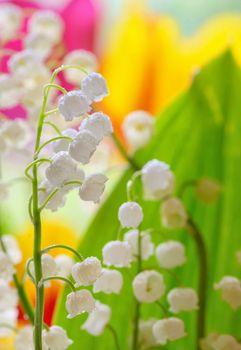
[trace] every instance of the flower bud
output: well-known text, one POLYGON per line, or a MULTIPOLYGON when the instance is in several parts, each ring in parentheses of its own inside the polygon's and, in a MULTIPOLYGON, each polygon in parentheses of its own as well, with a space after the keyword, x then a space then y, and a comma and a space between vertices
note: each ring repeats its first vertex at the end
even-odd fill
POLYGON ((146 163, 142 169, 142 177, 141 177, 144 188, 145 198, 148 199, 154 199, 152 200, 162 199, 172 193, 174 189, 175 179, 173 174, 170 170, 169 165, 165 163, 155 159, 146 163))
POLYGON ((100 261, 95 257, 88 257, 83 261, 79 263, 74 264, 72 268, 72 275, 74 279, 76 282, 76 287, 92 285, 97 279, 101 274, 102 269, 100 261))
POLYGON ((15 273, 15 270, 13 265, 8 255, 5 253, 1 251, 0 252, 0 279, 2 279, 6 281, 11 281, 14 273, 15 273))
POLYGON ((73 341, 68 338, 66 331, 62 328, 58 326, 52 326, 47 330, 43 330, 43 344, 46 349, 60 350, 64 350, 68 348, 73 342, 73 341))
POLYGON ((103 193, 105 189, 105 183, 106 183, 108 179, 105 175, 100 173, 96 173, 88 176, 86 178, 79 190, 79 194, 81 199, 85 201, 92 201, 97 204, 100 200, 100 198, 103 193))
POLYGON ((90 117, 84 119, 81 124, 80 129, 80 131, 85 130, 89 130, 96 139, 98 143, 99 142, 106 136, 110 135, 113 131, 113 129, 111 121, 109 117, 103 113, 101 112, 95 112, 97 113, 93 113, 90 117))
POLYGON ((151 139, 153 135, 154 127, 154 119, 151 114, 145 111, 141 110, 137 110, 130 113, 126 116, 122 125, 122 129, 125 137, 128 143, 134 151, 138 149, 145 146, 151 139))
MULTIPOLYGON (((61 151, 68 151, 69 145, 71 141, 69 140, 63 139, 62 139, 55 141, 53 144, 53 149, 55 153, 57 153, 61 151)), ((65 136, 69 137, 74 139, 77 135, 78 133, 75 129, 69 128, 62 132, 62 135, 65 136)))
POLYGON ((58 103, 58 107, 60 114, 64 117, 65 121, 71 121, 75 118, 81 117, 82 116, 86 114, 90 109, 89 102, 87 98, 83 93, 81 90, 73 90, 64 95, 59 99, 58 103))
POLYGON ((66 306, 66 310, 67 310, 69 314, 68 314, 67 318, 72 318, 76 316, 85 312, 91 312, 94 310, 95 306, 95 301, 92 295, 88 290, 84 289, 82 289, 82 290, 74 292, 71 293, 67 295, 66 306))
POLYGON ((81 329, 85 330, 90 334, 93 336, 100 336, 103 332, 106 326, 109 322, 111 317, 111 311, 110 307, 97 301, 96 302, 96 306, 95 308, 88 317, 84 324, 82 325, 81 329))
POLYGON ((207 204, 215 202, 218 198, 220 194, 221 190, 221 188, 220 184, 216 181, 210 178, 202 178, 197 181, 196 186, 195 188, 197 197, 202 201, 207 204))
POLYGON ((77 165, 76 164, 67 152, 57 152, 52 158, 52 162, 46 169, 45 173, 46 177, 50 183, 54 186, 60 186, 65 182, 73 179, 77 169, 77 165))
MULTIPOLYGON (((150 234, 145 232, 140 232, 141 248, 141 256, 142 260, 148 260, 151 255, 153 255, 154 247, 154 245, 151 240, 150 234)), ((139 231, 137 230, 131 230, 126 233, 125 232, 124 239, 127 243, 128 242, 131 247, 133 258, 135 258, 138 256, 139 244, 139 231)))
POLYGON ((181 311, 190 311, 198 309, 198 298, 197 294, 195 290, 191 288, 174 288, 168 293, 167 298, 168 301, 170 305, 170 311, 173 313, 177 313, 181 311))
POLYGON ((82 79, 81 83, 81 87, 83 92, 87 97, 90 101, 99 102, 106 96, 108 96, 108 92, 106 82, 102 75, 98 73, 92 72, 94 73, 89 73, 87 76, 82 79))
POLYGON ((77 135, 75 139, 70 143, 69 148, 69 153, 72 158, 77 161, 82 162, 80 163, 85 164, 89 163, 91 157, 94 153, 96 150, 97 142, 93 134, 87 130, 81 130, 77 135))
POLYGON ((140 272, 134 279, 132 283, 133 291, 136 298, 139 302, 146 303, 152 303, 158 300, 164 294, 165 288, 164 284, 163 277, 161 274, 156 271, 152 270, 145 270, 147 271, 140 272))
POLYGON ((117 241, 111 241, 106 244, 103 248, 102 250, 103 258, 103 263, 108 266, 113 266, 121 268, 122 267, 129 267, 132 260, 132 254, 130 245, 126 242, 124 242, 116 240, 117 241))
POLYGON ((139 226, 143 219, 143 212, 142 208, 138 203, 129 201, 122 204, 119 209, 118 214, 118 218, 123 228, 136 228, 139 226))
POLYGON ((154 324, 153 328, 153 332, 154 336, 159 344, 164 345, 169 341, 173 341, 181 338, 185 336, 186 335, 184 327, 184 322, 180 319, 173 317, 169 317, 171 318, 166 318, 158 321, 154 324))
POLYGON ((222 294, 222 299, 230 305, 233 310, 234 310, 238 309, 241 305, 241 282, 238 278, 230 276, 224 276, 218 284, 217 282, 214 286, 215 289, 218 290, 220 289, 222 294))
POLYGON ((183 228, 187 225, 188 216, 185 208, 181 201, 177 198, 172 198, 165 200, 161 206, 161 210, 162 220, 163 226, 168 227, 166 228, 173 229, 183 228))
POLYGON ((115 270, 106 269, 102 269, 101 275, 98 278, 95 282, 93 286, 93 291, 94 293, 103 292, 106 294, 112 294, 110 293, 119 294, 121 289, 123 285, 123 279, 122 275, 119 271, 115 270))
POLYGON ((79 84, 81 80, 86 74, 85 72, 89 73, 97 70, 98 66, 97 59, 95 55, 91 52, 83 49, 77 49, 79 50, 74 50, 66 54, 65 58, 64 59, 64 64, 67 65, 71 65, 78 66, 82 67, 84 71, 83 71, 75 69, 71 69, 71 68, 64 70, 64 75, 67 81, 73 84, 79 84))
POLYGON ((156 257, 161 267, 166 269, 170 269, 175 268, 182 265, 186 262, 185 249, 184 245, 181 243, 177 241, 167 241, 157 246, 156 251, 156 257))

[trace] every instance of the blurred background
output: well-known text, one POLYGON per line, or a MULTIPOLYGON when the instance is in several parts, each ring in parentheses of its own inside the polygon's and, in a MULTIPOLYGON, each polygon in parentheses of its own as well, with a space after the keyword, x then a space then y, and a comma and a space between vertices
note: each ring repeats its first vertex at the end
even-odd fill
MULTIPOLYGON (((100 72, 107 78, 110 94, 102 103, 100 108, 111 117, 117 132, 124 144, 126 143, 121 130, 122 121, 129 112, 140 109, 150 112, 154 117, 159 115, 173 100, 187 89, 196 73, 208 62, 227 49, 231 49, 237 62, 241 65, 241 2, 237 0, 127 0, 34 0, 30 1, 17 0, 13 1, 0 1, 0 4, 13 3, 30 12, 35 9, 40 8, 55 10, 63 18, 65 25, 62 47, 63 51, 57 58, 60 63, 63 54, 79 48, 93 52, 98 58, 100 72)), ((55 213, 46 213, 44 219, 44 246, 55 242, 76 245, 98 206, 92 205, 82 205, 75 194, 71 194, 66 206, 55 213)), ((32 243, 32 229, 28 218, 26 202, 28 198, 28 192, 25 184, 17 184, 10 188, 8 198, 1 203, 0 225, 3 232, 17 234, 23 253, 23 262, 19 267, 19 274, 23 271, 25 261, 31 255, 32 243)), ((111 144, 105 144, 98 160, 100 169, 108 169, 111 180, 109 191, 118 177, 119 171, 123 166, 123 161, 111 144)), ((28 149, 22 151, 14 158, 8 159, 7 164, 2 170, 3 178, 13 177, 16 172, 21 173, 22 165, 28 158, 28 149)), ((56 283, 56 293, 47 291, 47 312, 46 321, 50 322, 59 286, 56 283)), ((21 39, 16 38, 10 42, 2 44, 2 48, 21 50, 21 39)), ((3 112, 10 118, 25 118, 25 111, 10 109, 3 112)), ((6 63, 3 58, 1 62, 1 71, 6 71, 6 63)), ((20 30, 23 36, 25 31, 24 27, 20 30)))

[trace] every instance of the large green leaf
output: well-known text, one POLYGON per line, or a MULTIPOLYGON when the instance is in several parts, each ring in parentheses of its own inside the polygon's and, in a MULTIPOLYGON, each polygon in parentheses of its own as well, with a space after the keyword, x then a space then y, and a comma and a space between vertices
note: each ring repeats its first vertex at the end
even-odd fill
MULTIPOLYGON (((149 145, 135 155, 135 161, 142 166, 147 160, 156 158, 170 163, 177 177, 177 189, 183 182, 205 176, 211 176, 219 180, 223 185, 224 190, 221 197, 215 204, 207 206, 197 200, 192 190, 188 191, 185 196, 185 203, 203 234, 207 246, 209 263, 207 327, 207 331, 218 331, 233 334, 240 338, 241 334, 241 312, 231 312, 230 307, 222 302, 218 293, 213 291, 213 283, 221 278, 225 274, 233 274, 240 275, 240 269, 235 258, 235 252, 241 245, 241 183, 240 179, 241 169, 241 74, 229 51, 203 69, 200 74, 196 76, 190 89, 161 114, 157 121, 155 135, 149 145)), ((109 197, 100 209, 89 228, 79 250, 86 256, 93 255, 101 257, 101 248, 107 241, 115 238, 118 228, 117 213, 119 205, 126 200, 126 182, 134 171, 130 169, 125 172, 109 197)), ((123 350, 128 348, 132 315, 134 306, 134 301, 130 286, 131 276, 134 272, 135 266, 132 271, 124 273, 125 277, 125 287, 119 296, 96 295, 98 298, 111 305, 113 311, 112 324, 118 332, 123 350)), ((113 340, 107 330, 101 337, 95 338, 80 330, 81 325, 85 316, 80 316, 70 321, 66 319, 66 312, 64 308, 66 290, 59 304, 56 321, 67 329, 69 335, 75 342, 69 349, 114 349, 113 340)), ((177 238, 183 241, 187 247, 188 261, 186 266, 176 271, 185 285, 196 287, 198 272, 198 260, 195 245, 185 231, 173 232, 166 233, 171 238, 177 238)), ((168 349, 185 350, 195 350, 195 324, 196 314, 181 315, 185 319, 188 336, 184 339, 168 345, 168 349)), ((144 228, 153 227, 160 228, 159 204, 146 201, 143 205, 145 211, 144 228)), ((160 311, 154 305, 142 307, 143 317, 152 316, 161 317, 160 311)), ((176 283, 169 276, 165 276, 166 284, 170 287, 176 283)), ((160 242, 162 238, 157 232, 154 237, 155 242, 160 242)))

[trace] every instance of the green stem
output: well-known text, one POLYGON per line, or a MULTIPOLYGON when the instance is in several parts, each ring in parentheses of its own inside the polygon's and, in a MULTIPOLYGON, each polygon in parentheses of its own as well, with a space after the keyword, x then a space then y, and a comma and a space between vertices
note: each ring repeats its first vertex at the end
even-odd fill
POLYGON ((54 88, 60 91, 64 94, 67 94, 67 90, 61 86, 57 84, 51 83, 47 84, 44 86, 44 94, 46 94, 46 92, 47 88, 49 90, 50 88, 54 88))
POLYGON ((197 344, 196 349, 200 349, 199 343, 201 339, 205 336, 205 322, 206 300, 207 287, 208 277, 208 273, 207 254, 204 240, 199 230, 196 225, 190 217, 187 225, 187 229, 189 233, 193 238, 195 240, 198 252, 200 265, 199 284, 198 288, 199 292, 199 305, 197 323, 197 344))
POLYGON ((37 151, 37 154, 39 154, 42 149, 47 145, 58 140, 62 140, 60 139, 65 140, 72 141, 74 140, 70 137, 66 136, 57 136, 59 137, 55 137, 45 142, 41 145, 37 151))
POLYGON ((108 328, 111 333, 112 333, 116 348, 116 350, 121 350, 121 349, 118 338, 117 334, 114 328, 109 324, 107 326, 107 330, 108 328))
POLYGON ((49 277, 43 278, 39 283, 39 285, 43 286, 44 282, 54 280, 59 280, 63 281, 69 285, 73 292, 77 291, 76 290, 75 286, 74 285, 69 279, 62 276, 51 276, 49 277))
POLYGON ((113 132, 112 137, 112 138, 119 151, 122 155, 129 163, 135 170, 139 170, 140 168, 140 167, 127 153, 124 147, 116 135, 113 132))
POLYGON ((58 135, 62 136, 62 134, 60 130, 56 125, 51 122, 47 121, 44 121, 44 124, 47 125, 51 126, 53 129, 54 130, 55 130, 58 135))
POLYGON ((40 212, 44 209, 49 202, 57 193, 57 192, 61 189, 57 188, 53 190, 46 199, 43 203, 39 208, 40 212))
POLYGON ((60 248, 65 249, 70 251, 77 256, 80 261, 83 261, 84 259, 84 257, 73 248, 69 246, 62 244, 56 244, 52 245, 42 250, 41 253, 43 254, 49 251, 50 250, 60 248))
POLYGON ((38 165, 40 163, 47 162, 51 163, 51 160, 46 158, 41 158, 39 159, 37 158, 38 154, 36 154, 34 161, 33 161, 26 167, 25 172, 26 177, 27 177, 32 181, 33 181, 33 177, 29 174, 29 170, 33 167, 38 165))
POLYGON ((165 317, 169 316, 168 315, 168 310, 165 308, 166 307, 159 302, 160 301, 156 301, 156 303, 162 311, 165 317))

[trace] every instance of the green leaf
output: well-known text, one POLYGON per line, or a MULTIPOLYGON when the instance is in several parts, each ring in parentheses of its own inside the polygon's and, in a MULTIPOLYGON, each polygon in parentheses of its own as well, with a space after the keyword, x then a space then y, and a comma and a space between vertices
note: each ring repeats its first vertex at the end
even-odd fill
MULTIPOLYGON (((140 166, 150 159, 156 158, 169 163, 177 178, 177 189, 186 181, 208 176, 216 178, 223 185, 223 192, 216 204, 208 205, 199 202, 192 190, 188 190, 184 199, 187 207, 202 233, 207 246, 209 264, 208 289, 207 332, 214 331, 232 334, 240 338, 241 311, 233 312, 228 305, 222 302, 220 295, 213 290, 213 284, 226 274, 240 276, 241 270, 236 261, 235 253, 241 246, 241 183, 240 179, 241 169, 241 73, 230 52, 226 53, 208 65, 196 76, 190 89, 161 114, 157 120, 155 134, 150 144, 135 155, 135 160, 140 166)), ((126 198, 126 182, 134 171, 130 168, 125 173, 97 214, 89 228, 80 246, 81 253, 87 256, 94 255, 101 257, 102 246, 108 241, 116 238, 119 225, 117 218, 118 207, 126 198)), ((129 271, 124 271, 125 286, 119 296, 95 295, 98 299, 110 305, 113 313, 111 323, 118 333, 122 349, 127 349, 130 338, 134 305, 135 305, 131 289, 131 280, 135 272, 135 266, 129 271)), ((66 291, 60 301, 56 315, 56 322, 66 328, 70 337, 75 341, 70 350, 85 349, 114 349, 113 340, 107 329, 101 337, 94 338, 79 329, 85 316, 80 316, 70 321, 66 319, 66 312, 64 307, 66 291)), ((177 238, 184 242, 187 248, 188 261, 186 265, 176 271, 185 286, 197 287, 198 271, 198 259, 195 245, 186 232, 180 231, 164 231, 169 239, 177 238)), ((185 320, 187 336, 181 340, 168 344, 167 349, 181 350, 186 349, 195 349, 196 312, 180 315, 185 320)), ((142 202, 145 215, 143 228, 155 227, 158 231, 154 235, 155 242, 159 242, 163 239, 159 232, 161 228, 159 204, 151 202, 142 202)), ((159 308, 155 305, 148 306, 142 305, 142 317, 163 317, 159 308)), ((175 280, 165 275, 167 290, 176 284, 175 280)), ((154 263, 154 260, 145 264, 148 268, 154 263)))

